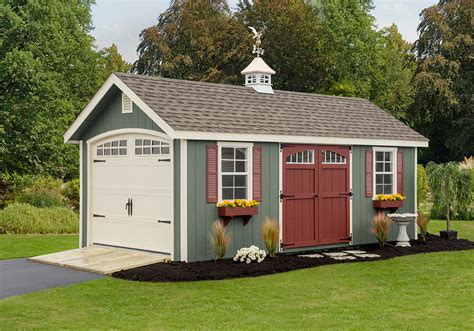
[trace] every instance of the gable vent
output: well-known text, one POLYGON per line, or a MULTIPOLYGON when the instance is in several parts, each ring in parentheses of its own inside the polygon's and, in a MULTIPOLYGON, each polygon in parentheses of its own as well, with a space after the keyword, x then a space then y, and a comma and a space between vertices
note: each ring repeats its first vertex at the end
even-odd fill
POLYGON ((131 113, 133 112, 132 103, 131 99, 124 93, 122 93, 122 113, 131 113))

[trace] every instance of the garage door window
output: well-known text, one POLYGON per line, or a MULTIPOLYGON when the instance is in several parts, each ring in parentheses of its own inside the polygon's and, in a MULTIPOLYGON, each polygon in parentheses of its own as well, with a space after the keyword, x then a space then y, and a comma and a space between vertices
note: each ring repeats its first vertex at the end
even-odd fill
POLYGON ((158 140, 148 139, 135 139, 135 155, 170 155, 170 147, 169 143, 166 143, 158 140))
POLYGON ((99 156, 123 156, 127 155, 127 140, 114 140, 102 144, 97 146, 96 149, 96 155, 99 156))

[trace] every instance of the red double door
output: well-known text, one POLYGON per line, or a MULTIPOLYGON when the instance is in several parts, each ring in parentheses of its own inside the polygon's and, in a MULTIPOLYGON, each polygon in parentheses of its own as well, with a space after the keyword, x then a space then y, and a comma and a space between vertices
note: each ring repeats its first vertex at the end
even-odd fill
POLYGON ((350 147, 344 146, 291 145, 293 146, 283 146, 283 156, 282 161, 283 179, 281 197, 283 205, 283 248, 313 246, 349 242, 350 238, 350 187, 350 147))

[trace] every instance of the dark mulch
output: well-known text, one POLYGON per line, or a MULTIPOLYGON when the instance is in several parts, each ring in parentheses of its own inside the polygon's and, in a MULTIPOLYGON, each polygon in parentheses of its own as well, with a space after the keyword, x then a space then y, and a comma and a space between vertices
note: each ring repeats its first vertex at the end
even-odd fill
MULTIPOLYGON (((248 264, 235 262, 231 259, 185 263, 181 262, 159 263, 113 273, 112 277, 136 281, 167 282, 213 280, 258 276, 278 273, 330 264, 380 260, 401 256, 415 254, 435 252, 465 250, 474 249, 474 242, 463 239, 449 241, 428 233, 427 242, 417 241, 411 241, 411 247, 402 248, 394 246, 394 242, 382 248, 375 244, 355 247, 327 250, 331 252, 360 249, 372 254, 379 254, 380 258, 359 258, 355 260, 335 260, 326 256, 322 258, 299 257, 295 254, 279 254, 273 258, 268 257, 260 263, 254 263, 248 264)), ((310 254, 309 252, 298 254, 310 254)))

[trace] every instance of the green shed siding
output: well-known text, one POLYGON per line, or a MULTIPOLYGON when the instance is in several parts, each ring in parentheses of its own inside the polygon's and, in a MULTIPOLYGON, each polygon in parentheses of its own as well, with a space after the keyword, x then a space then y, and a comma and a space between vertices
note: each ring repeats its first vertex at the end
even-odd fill
MULTIPOLYGON (((87 140, 106 132, 121 129, 147 129, 163 133, 163 130, 152 121, 137 105, 133 104, 133 113, 122 114, 121 101, 122 103, 121 91, 114 87, 107 95, 81 127, 78 131, 82 133, 74 136, 73 139, 82 140, 82 180, 84 187, 82 191, 82 219, 80 220, 82 225, 81 247, 87 246, 87 205, 88 191, 86 187, 88 179, 88 157, 87 140)), ((174 231, 173 229, 174 241, 175 259, 180 260, 180 170, 180 147, 179 140, 173 140, 173 153, 174 185, 174 231)))
MULTIPOLYGON (((187 141, 187 181, 188 213, 187 217, 188 249, 188 261, 204 260, 215 258, 208 236, 212 223, 218 218, 216 204, 206 202, 206 144, 216 144, 216 142, 194 141, 187 141)), ((259 213, 250 220, 248 224, 244 226, 241 219, 234 219, 226 226, 233 240, 227 252, 227 257, 234 256, 237 249, 254 244, 260 247, 264 247, 260 229, 262 221, 266 216, 277 219, 279 214, 279 143, 259 143, 254 145, 262 147, 262 199, 259 209, 259 213)))
MULTIPOLYGON (((354 146, 352 155, 353 173, 353 218, 352 223, 353 241, 353 245, 372 243, 376 242, 375 237, 370 233, 370 229, 373 217, 375 213, 373 206, 372 198, 365 198, 365 150, 370 146, 354 146)), ((415 213, 415 148, 400 148, 403 150, 404 158, 404 194, 406 197, 403 207, 396 212, 405 213, 415 213)), ((390 238, 390 240, 395 240, 398 234, 398 230, 396 224, 392 224, 390 238)), ((411 239, 415 239, 415 225, 411 224, 407 229, 408 234, 411 239)))

